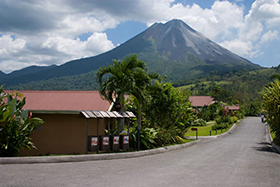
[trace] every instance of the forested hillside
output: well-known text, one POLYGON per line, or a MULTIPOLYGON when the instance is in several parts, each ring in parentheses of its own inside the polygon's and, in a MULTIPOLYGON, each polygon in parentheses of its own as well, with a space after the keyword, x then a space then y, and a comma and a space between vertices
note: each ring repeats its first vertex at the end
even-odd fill
POLYGON ((201 77, 198 79, 186 82, 182 81, 175 83, 174 86, 179 87, 190 91, 191 95, 210 95, 215 96, 216 99, 226 102, 230 104, 240 104, 246 106, 247 110, 257 110, 261 109, 261 97, 260 92, 268 83, 272 81, 271 75, 280 74, 280 66, 276 67, 266 68, 260 70, 250 71, 244 69, 236 72, 232 72, 225 74, 218 74, 215 72, 211 72, 211 74, 205 77, 201 77))
POLYGON ((5 89, 16 90, 98 90, 98 84, 96 80, 96 71, 91 71, 91 72, 78 75, 70 76, 57 77, 46 80, 35 81, 28 83, 24 84, 20 84, 16 86, 11 86, 5 87, 5 89))

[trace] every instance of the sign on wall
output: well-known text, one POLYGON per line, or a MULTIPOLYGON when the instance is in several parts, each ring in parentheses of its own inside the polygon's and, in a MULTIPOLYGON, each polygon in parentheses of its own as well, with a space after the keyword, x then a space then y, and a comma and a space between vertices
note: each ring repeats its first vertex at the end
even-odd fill
POLYGON ((98 138, 96 137, 92 137, 91 140, 91 146, 97 146, 98 144, 98 138))
POLYGON ((114 136, 113 144, 116 145, 120 144, 119 143, 119 136, 114 136))
POLYGON ((103 145, 109 145, 109 137, 103 137, 103 145))
POLYGON ((124 136, 123 139, 123 144, 129 144, 129 136, 124 136))

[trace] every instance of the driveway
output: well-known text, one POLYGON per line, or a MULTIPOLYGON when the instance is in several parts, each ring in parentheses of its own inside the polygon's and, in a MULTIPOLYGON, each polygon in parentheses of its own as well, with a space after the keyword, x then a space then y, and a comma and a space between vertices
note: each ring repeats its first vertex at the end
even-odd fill
POLYGON ((232 134, 224 137, 210 140, 205 140, 201 143, 187 148, 155 155, 134 158, 111 160, 80 162, 67 163, 7 165, 0 165, 0 186, 71 186, 112 186, 116 187, 121 186, 155 186, 161 187, 166 186, 170 187, 177 186, 219 186, 224 187, 249 186, 256 187, 260 186, 271 187, 280 187, 280 154, 273 152, 267 141, 266 133, 264 124, 260 122, 260 118, 250 117, 241 122, 232 134))

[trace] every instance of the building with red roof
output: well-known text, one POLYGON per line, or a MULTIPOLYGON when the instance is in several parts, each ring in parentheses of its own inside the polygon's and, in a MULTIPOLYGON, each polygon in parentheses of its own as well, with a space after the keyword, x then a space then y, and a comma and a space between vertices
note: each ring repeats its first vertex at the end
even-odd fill
MULTIPOLYGON (((26 99, 25 109, 32 113, 32 117, 40 117, 45 123, 37 128, 31 135, 31 137, 37 149, 24 149, 18 154, 22 156, 27 155, 66 154, 83 154, 90 152, 89 147, 90 142, 88 138, 93 136, 97 137, 101 135, 105 135, 105 130, 115 129, 116 119, 135 117, 131 112, 123 113, 112 111, 115 108, 114 103, 109 103, 108 101, 101 98, 98 91, 19 91, 26 99)), ((15 91, 6 90, 5 93, 12 93, 15 91)))
POLYGON ((215 103, 214 98, 211 96, 190 96, 189 99, 190 101, 192 106, 195 107, 201 107, 210 105, 214 103, 215 103))
POLYGON ((235 105, 233 106, 225 106, 225 110, 226 109, 231 112, 234 111, 239 110, 240 109, 239 105, 235 105))
MULTIPOLYGON (((190 96, 189 98, 189 102, 190 101, 193 108, 198 108, 211 105, 212 104, 216 102, 212 96, 190 96)), ((224 108, 231 112, 235 111, 240 109, 239 105, 234 105, 236 106, 225 106, 224 108)))
MULTIPOLYGON (((111 104, 107 100, 103 100, 100 96, 98 91, 27 91, 23 90, 18 92, 23 94, 26 99, 26 103, 24 109, 32 112, 55 113, 59 112, 60 113, 78 113, 83 110, 90 110, 109 111, 111 104)), ((4 91, 8 93, 12 93, 15 91, 4 91)))

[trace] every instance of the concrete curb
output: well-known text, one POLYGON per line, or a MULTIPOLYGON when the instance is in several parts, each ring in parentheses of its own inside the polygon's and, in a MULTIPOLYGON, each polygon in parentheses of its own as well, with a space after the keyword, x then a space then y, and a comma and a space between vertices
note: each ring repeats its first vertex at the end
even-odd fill
MULTIPOLYGON (((234 131, 237 126, 235 123, 228 131, 222 134, 221 134, 214 136, 198 136, 198 139, 212 139, 222 137, 226 135, 230 134, 234 131)), ((187 139, 196 139, 196 136, 186 136, 187 139)))
POLYGON ((266 131, 268 135, 269 139, 269 140, 271 143, 272 148, 275 149, 279 154, 280 152, 280 147, 274 143, 270 133, 270 129, 269 125, 266 125, 266 131))
POLYGON ((136 152, 114 153, 104 154, 84 155, 62 156, 55 156, 27 157, 6 157, 0 158, 0 164, 28 164, 47 163, 53 163, 74 162, 92 161, 97 160, 106 160, 119 159, 132 158, 145 156, 163 153, 166 152, 184 148, 189 147, 198 143, 203 142, 200 140, 199 140, 187 143, 178 145, 164 147, 155 149, 136 152))

